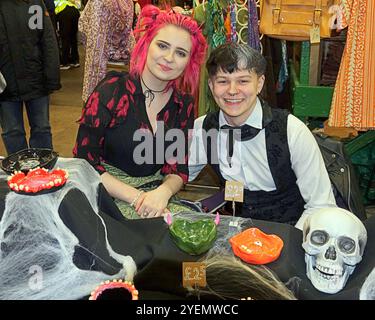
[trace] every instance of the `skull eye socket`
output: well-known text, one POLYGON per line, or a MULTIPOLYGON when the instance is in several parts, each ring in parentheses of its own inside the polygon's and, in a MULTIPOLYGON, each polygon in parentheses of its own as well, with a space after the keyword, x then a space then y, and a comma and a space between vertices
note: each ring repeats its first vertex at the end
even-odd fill
POLYGON ((355 249, 355 242, 353 239, 346 237, 340 237, 338 241, 338 246, 341 251, 348 254, 351 253, 353 253, 355 249))
POLYGON ((313 231, 310 238, 312 243, 316 245, 323 245, 328 242, 329 236, 325 231, 319 230, 315 230, 317 231, 313 231))

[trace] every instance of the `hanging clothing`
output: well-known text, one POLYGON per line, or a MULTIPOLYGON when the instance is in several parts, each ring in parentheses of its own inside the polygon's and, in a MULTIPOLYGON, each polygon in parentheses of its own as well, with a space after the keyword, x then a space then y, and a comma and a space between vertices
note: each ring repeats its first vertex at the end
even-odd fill
POLYGON ((375 129, 375 24, 375 1, 371 0, 341 0, 342 20, 342 25, 338 28, 344 28, 348 26, 347 42, 341 62, 340 68, 334 91, 329 119, 329 126, 336 127, 352 127, 361 130, 375 129))
POLYGON ((83 34, 85 44, 86 52, 82 99, 85 102, 96 86, 106 75, 108 61, 114 61, 128 64, 130 58, 130 54, 134 46, 135 42, 132 30, 133 16, 133 0, 110 0, 106 1, 96 0, 90 0, 87 4, 81 15, 79 22, 79 29, 83 34))
POLYGON ((67 6, 71 6, 76 8, 77 10, 78 8, 78 7, 75 2, 76 1, 60 0, 55 0, 55 13, 56 15, 63 11, 67 6))
POLYGON ((60 62, 62 66, 72 66, 76 67, 79 66, 78 37, 77 39, 78 29, 78 23, 80 15, 79 10, 74 6, 66 6, 63 10, 59 12, 56 16, 59 26, 58 28, 61 41, 61 57, 60 62))

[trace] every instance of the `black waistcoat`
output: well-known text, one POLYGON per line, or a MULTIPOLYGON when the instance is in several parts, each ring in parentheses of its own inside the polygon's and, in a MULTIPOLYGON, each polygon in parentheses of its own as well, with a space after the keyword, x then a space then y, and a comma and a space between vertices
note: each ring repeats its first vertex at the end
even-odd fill
MULTIPOLYGON (((303 212, 305 203, 302 197, 296 182, 296 177, 291 165, 289 148, 287 138, 287 125, 288 111, 281 109, 273 109, 265 102, 261 100, 263 113, 263 128, 265 128, 266 145, 266 149, 269 167, 276 186, 276 190, 268 192, 264 191, 250 191, 245 188, 244 197, 244 202, 241 207, 241 212, 240 216, 263 220, 295 224, 303 212)), ((208 161, 221 180, 224 187, 225 181, 220 171, 217 152, 217 135, 208 135, 207 141, 203 138, 208 161)), ((218 130, 219 126, 219 112, 208 113, 203 123, 203 129, 207 131, 213 129, 218 130)))

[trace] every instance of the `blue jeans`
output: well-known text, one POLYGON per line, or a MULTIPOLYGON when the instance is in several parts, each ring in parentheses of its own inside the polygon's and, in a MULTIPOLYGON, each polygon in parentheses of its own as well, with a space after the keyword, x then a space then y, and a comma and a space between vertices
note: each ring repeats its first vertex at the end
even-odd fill
POLYGON ((0 122, 2 129, 2 138, 8 154, 11 154, 24 149, 28 148, 23 118, 23 103, 25 103, 28 118, 30 127, 30 137, 29 142, 30 148, 53 148, 52 143, 52 138, 51 129, 49 121, 49 96, 46 96, 27 101, 19 101, 15 102, 11 101, 4 101, 0 102, 0 122))

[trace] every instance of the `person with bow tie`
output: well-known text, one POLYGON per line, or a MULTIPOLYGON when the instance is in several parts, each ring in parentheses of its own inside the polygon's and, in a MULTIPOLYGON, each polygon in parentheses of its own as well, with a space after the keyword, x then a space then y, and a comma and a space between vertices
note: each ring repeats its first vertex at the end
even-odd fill
POLYGON ((335 207, 336 203, 331 184, 319 147, 313 135, 304 123, 284 109, 272 108, 258 96, 262 89, 265 81, 266 61, 260 53, 245 44, 228 43, 218 47, 212 51, 206 65, 209 77, 208 83, 214 99, 220 110, 198 118, 195 121, 189 157, 189 181, 194 180, 206 164, 210 164, 224 186, 225 181, 238 181, 244 184, 244 202, 235 214, 239 216, 291 224, 302 230, 304 220, 314 209, 324 207, 335 207))

